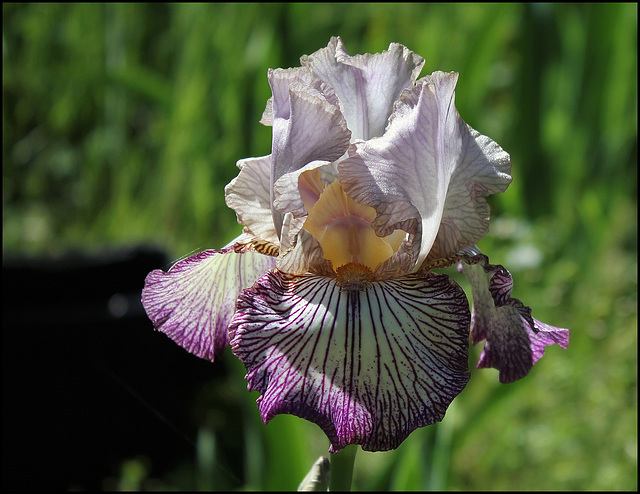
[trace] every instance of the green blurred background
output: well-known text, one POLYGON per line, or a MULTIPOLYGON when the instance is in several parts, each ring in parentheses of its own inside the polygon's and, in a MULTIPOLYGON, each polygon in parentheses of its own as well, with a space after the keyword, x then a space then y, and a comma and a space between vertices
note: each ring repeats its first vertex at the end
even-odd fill
MULTIPOLYGON (((237 173, 236 160, 270 153, 270 129, 258 123, 270 92, 266 77, 267 68, 298 66, 300 56, 324 47, 332 35, 341 35, 350 54, 379 52, 399 41, 426 59, 423 75, 438 70, 460 72, 455 102, 463 120, 511 153, 513 183, 504 194, 492 198, 492 233, 479 245, 494 263, 504 264, 515 277, 514 295, 532 307, 536 319, 572 330, 569 350, 551 347, 525 380, 500 386, 495 371, 474 369, 480 349, 472 348, 472 378, 441 424, 416 431, 395 452, 357 454, 355 489, 546 490, 637 490, 637 4, 7 4, 3 4, 3 254, 52 258, 72 249, 92 253, 108 247, 155 245, 167 250, 174 260, 196 249, 219 248, 241 232, 233 212, 225 207, 223 188, 237 173)), ((315 426, 294 417, 277 417, 266 427, 259 422, 253 394, 246 393, 241 365, 227 352, 223 360, 230 373, 204 393, 212 403, 221 395, 244 416, 238 436, 225 439, 224 420, 202 421, 192 464, 150 476, 149 458, 122 458, 122 468, 103 486, 129 488, 294 489, 314 460, 327 451, 328 442, 315 426), (235 439, 242 468, 232 466, 224 448, 235 439)))

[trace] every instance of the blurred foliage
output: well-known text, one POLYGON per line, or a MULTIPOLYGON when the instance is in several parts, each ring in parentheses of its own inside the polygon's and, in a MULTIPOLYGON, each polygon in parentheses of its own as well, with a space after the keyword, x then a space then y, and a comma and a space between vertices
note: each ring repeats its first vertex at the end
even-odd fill
MULTIPOLYGON (((393 453, 358 453, 354 487, 361 489, 541 490, 636 490, 637 484, 637 4, 58 4, 4 4, 3 8, 3 254, 54 254, 73 248, 89 250, 108 245, 155 243, 178 257, 197 249, 220 247, 240 233, 234 213, 225 206, 223 188, 236 174, 236 160, 270 153, 270 129, 258 123, 270 92, 266 77, 267 68, 297 66, 299 57, 324 47, 332 35, 341 35, 350 54, 377 52, 398 41, 426 58, 425 72, 455 70, 461 74, 456 93, 458 111, 471 126, 498 141, 512 156, 514 182, 504 194, 490 198, 493 212, 492 233, 480 245, 494 263, 506 264, 515 277, 514 295, 533 307, 535 318, 573 330, 569 351, 552 347, 524 381, 500 386, 493 370, 472 371, 472 378, 441 424, 416 431, 393 453)), ((242 378, 242 365, 226 354, 227 362, 238 371, 215 390, 243 412, 242 478, 204 471, 211 460, 225 466, 225 446, 236 440, 219 421, 203 420, 197 462, 146 487, 293 489, 329 443, 315 425, 284 415, 263 426, 242 378)), ((122 486, 143 486, 147 465, 124 458, 122 486)), ((202 408, 222 406, 204 392, 202 408)))

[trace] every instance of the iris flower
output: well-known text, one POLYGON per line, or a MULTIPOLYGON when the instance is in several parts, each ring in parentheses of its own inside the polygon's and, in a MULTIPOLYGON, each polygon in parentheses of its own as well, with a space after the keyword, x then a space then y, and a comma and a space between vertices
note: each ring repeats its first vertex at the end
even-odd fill
POLYGON ((549 326, 533 318, 530 308, 511 296, 513 281, 507 269, 491 263, 474 245, 488 233, 489 213, 486 196, 504 191, 510 182, 510 156, 494 141, 478 133, 462 120, 453 103, 458 73, 436 72, 418 79, 425 60, 396 42, 382 53, 349 56, 340 38, 334 36, 326 47, 301 58, 301 67, 267 71, 272 93, 260 122, 272 127, 272 154, 238 161, 239 174, 225 189, 227 205, 235 211, 244 233, 221 250, 206 250, 175 263, 167 272, 157 269, 147 276, 141 300, 154 326, 192 354, 212 361, 230 344, 233 354, 244 363, 249 390, 260 392, 257 402, 264 423, 279 413, 292 414, 314 422, 328 435, 333 453, 350 444, 360 444, 364 450, 381 451, 396 448, 413 430, 442 420, 450 403, 467 385, 469 334, 474 344, 485 341, 478 367, 496 367, 501 383, 521 379, 552 343, 568 347, 569 330, 549 326), (469 279, 473 294, 472 311, 461 287, 450 277, 432 270, 457 264, 469 279))

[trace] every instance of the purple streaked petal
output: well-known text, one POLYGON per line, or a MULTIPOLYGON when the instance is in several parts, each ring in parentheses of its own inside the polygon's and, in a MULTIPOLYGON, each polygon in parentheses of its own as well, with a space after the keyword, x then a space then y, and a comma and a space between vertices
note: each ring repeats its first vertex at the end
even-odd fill
POLYGON ((309 67, 314 75, 332 87, 340 99, 348 126, 352 133, 351 140, 362 139, 366 140, 383 134, 394 105, 402 90, 413 85, 424 64, 424 59, 399 43, 391 43, 388 49, 381 53, 349 56, 340 37, 332 37, 327 47, 300 59, 303 66, 309 67))
POLYGON ((460 265, 461 269, 471 282, 473 298, 471 333, 472 344, 477 344, 484 340, 485 344, 477 368, 493 367, 499 370, 499 380, 503 383, 513 382, 525 376, 544 353, 544 347, 556 343, 566 350, 569 343, 569 330, 550 326, 538 321, 531 316, 531 308, 524 305, 520 300, 512 298, 513 279, 508 271, 501 265, 490 265, 486 256, 481 254, 471 257, 466 255, 460 265))
POLYGON ((311 275, 293 276, 273 269, 238 297, 237 311, 229 327, 233 353, 245 364, 249 389, 259 391, 258 407, 265 423, 279 413, 293 414, 317 423, 330 439, 332 453, 350 444, 361 444, 364 450, 378 451, 394 449, 415 429, 442 420, 448 406, 470 379, 467 372, 469 310, 467 300, 460 287, 447 276, 430 273, 370 284, 363 290, 343 291, 333 278, 311 275))
POLYGON ((258 239, 278 245, 278 236, 276 232, 271 211, 271 201, 269 185, 271 165, 271 155, 262 157, 239 160, 237 164, 240 169, 240 174, 225 187, 225 196, 226 204, 236 212, 237 219, 240 224, 245 226, 245 230, 258 239))
POLYGON ((528 334, 531 342, 533 365, 545 354, 545 347, 554 344, 558 344, 562 349, 567 349, 570 341, 570 333, 568 329, 554 327, 541 322, 534 318, 535 332, 528 326, 527 327, 528 334))
POLYGON ((275 266, 276 258, 253 252, 238 253, 231 248, 220 251, 206 250, 179 261, 172 266, 169 271, 155 270, 147 275, 142 293, 142 303, 156 330, 163 332, 183 348, 197 356, 211 361, 225 349, 229 342, 228 325, 232 318, 237 297, 241 290, 249 287, 269 269, 275 266))

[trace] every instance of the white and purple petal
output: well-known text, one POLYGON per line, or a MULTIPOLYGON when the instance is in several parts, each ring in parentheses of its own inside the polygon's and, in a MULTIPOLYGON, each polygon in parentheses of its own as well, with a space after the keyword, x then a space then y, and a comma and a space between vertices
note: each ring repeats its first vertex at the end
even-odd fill
POLYGON ((334 162, 347 151, 351 134, 347 127, 346 122, 338 106, 327 99, 323 92, 300 82, 291 83, 286 71, 270 71, 269 78, 273 94, 273 111, 272 159, 270 180, 271 208, 276 229, 279 235, 282 224, 283 213, 275 208, 274 203, 275 198, 274 185, 283 175, 299 169, 314 161, 334 162))
POLYGON ((382 137, 365 142, 357 143, 347 159, 341 161, 338 166, 340 179, 346 191, 357 201, 375 208, 379 214, 373 224, 379 235, 385 235, 399 227, 410 233, 408 226, 413 221, 420 237, 413 244, 413 271, 419 270, 425 261, 452 256, 463 247, 476 242, 487 233, 489 212, 485 196, 505 190, 511 178, 508 174, 510 165, 509 156, 494 142, 476 132, 461 119, 454 105, 454 90, 459 74, 435 72, 417 81, 415 88, 405 90, 396 104, 387 129, 382 137))
POLYGON ((325 100, 339 108, 340 106, 340 101, 333 89, 314 76, 309 67, 296 67, 285 69, 280 68, 268 70, 268 77, 272 91, 272 96, 268 100, 260 122, 264 125, 268 126, 272 126, 276 110, 280 118, 287 118, 285 113, 289 111, 288 102, 288 91, 291 86, 306 86, 310 92, 320 93, 325 100))
POLYGON ((490 208, 486 200, 487 196, 505 191, 511 181, 510 170, 511 166, 510 157, 496 142, 481 134, 459 119, 460 131, 462 138, 462 149, 460 159, 452 174, 447 193, 439 230, 428 257, 429 260, 449 257, 463 248, 476 243, 489 233, 490 208))
POLYGON ((450 180, 459 161, 462 148, 459 120, 453 101, 457 73, 442 74, 433 80, 421 79, 415 87, 404 92, 396 105, 387 130, 383 136, 364 142, 355 143, 356 152, 350 151, 350 156, 339 163, 338 168, 340 180, 348 194, 356 201, 376 209, 378 215, 372 224, 379 236, 385 236, 409 222, 416 223, 420 241, 414 243, 414 271, 418 270, 427 257, 439 230, 450 180))
POLYGON ((268 270, 275 267, 276 258, 254 252, 238 253, 231 247, 220 251, 206 250, 179 261, 166 272, 159 269, 153 271, 147 275, 142 293, 142 303, 156 330, 163 332, 179 345, 196 356, 212 361, 229 345, 228 326, 234 313, 236 300, 240 292, 249 287, 268 270))
POLYGON ((449 404, 463 389, 469 378, 467 371, 469 311, 467 300, 459 286, 446 276, 432 273, 383 282, 372 282, 363 290, 342 290, 334 279, 314 275, 292 276, 273 269, 238 297, 237 311, 230 325, 231 346, 234 353, 245 364, 249 389, 260 391, 258 406, 265 423, 279 413, 293 414, 317 423, 332 441, 330 451, 335 452, 350 444, 360 444, 366 450, 380 451, 396 448, 414 429, 441 421, 449 404))
POLYGON ((391 43, 388 49, 381 53, 349 56, 340 37, 332 37, 327 47, 319 50, 312 54, 301 58, 303 66, 309 67, 313 74, 333 89, 340 99, 348 126, 352 133, 351 140, 361 139, 365 140, 382 135, 387 125, 395 102, 404 89, 413 85, 424 64, 424 59, 399 43, 391 43))
POLYGON ((297 218, 308 215, 308 209, 316 202, 326 186, 332 183, 337 177, 337 170, 335 164, 327 161, 312 161, 301 168, 283 175, 274 185, 274 208, 284 214, 290 212, 297 218))
POLYGON ((465 256, 459 267, 470 280, 473 299, 471 330, 472 344, 486 341, 477 368, 493 367, 499 370, 499 380, 503 383, 513 382, 525 376, 538 359, 542 357, 546 345, 557 344, 566 350, 569 343, 569 330, 550 326, 538 321, 531 316, 531 309, 518 300, 511 297, 513 282, 511 275, 503 266, 489 264, 487 257, 481 254, 473 256, 465 256))
POLYGON ((280 270, 289 274, 301 275, 310 272, 327 276, 333 275, 333 270, 324 255, 322 247, 318 241, 306 230, 302 228, 304 222, 304 218, 300 219, 293 218, 293 214, 289 213, 284 216, 284 220, 282 230, 282 237, 281 252, 278 257, 276 267, 280 270))

